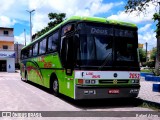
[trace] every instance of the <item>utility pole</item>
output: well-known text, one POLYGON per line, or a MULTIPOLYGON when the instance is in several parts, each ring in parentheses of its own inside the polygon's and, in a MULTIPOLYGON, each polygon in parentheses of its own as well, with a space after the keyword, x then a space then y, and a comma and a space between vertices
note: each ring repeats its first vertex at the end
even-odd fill
POLYGON ((24 28, 24 33, 25 45, 26 47, 26 35, 25 30, 24 28))
POLYGON ((28 11, 30 10, 25 10, 30 13, 30 40, 32 43, 32 23, 31 19, 32 21, 31 16, 32 12, 36 11, 34 9, 32 10, 28 11))
POLYGON ((19 59, 18 48, 18 41, 17 43, 17 63, 19 63, 19 59))

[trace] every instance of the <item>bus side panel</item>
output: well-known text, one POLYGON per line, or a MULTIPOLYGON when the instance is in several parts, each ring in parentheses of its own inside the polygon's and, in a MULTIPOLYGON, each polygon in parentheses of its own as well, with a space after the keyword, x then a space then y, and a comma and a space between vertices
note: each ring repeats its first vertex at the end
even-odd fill
POLYGON ((74 76, 74 72, 72 76, 67 76, 65 70, 63 71, 58 71, 57 73, 59 81, 59 92, 69 97, 74 98, 74 78, 73 80, 74 76))
POLYGON ((65 86, 65 71, 63 70, 56 70, 55 72, 57 76, 59 84, 59 91, 61 94, 65 94, 66 91, 65 86))
POLYGON ((43 86, 47 87, 48 89, 50 86, 50 79, 52 74, 55 74, 58 80, 59 84, 59 91, 60 93, 72 98, 74 97, 74 93, 73 91, 74 87, 73 82, 73 76, 66 76, 66 72, 65 71, 62 67, 60 59, 58 53, 52 53, 50 54, 49 54, 45 56, 41 56, 38 58, 37 58, 39 62, 38 63, 42 69, 41 69, 43 80, 43 86), (71 78, 72 80, 69 79, 71 78))
POLYGON ((39 67, 37 66, 37 62, 33 60, 35 59, 32 58, 30 59, 26 62, 26 66, 27 70, 28 80, 38 84, 42 85, 42 81, 41 78, 42 80, 40 73, 39 67), (41 81, 40 83, 38 82, 41 81))
MULTIPOLYGON (((50 88, 50 81, 51 75, 62 68, 59 57, 58 53, 57 52, 55 53, 47 54, 47 55, 39 57, 38 59, 39 59, 40 66, 42 69, 42 75, 44 79, 43 78, 44 82, 44 86, 48 88, 50 88)), ((57 74, 56 75, 58 78, 57 74)))
MULTIPOLYGON (((67 76, 65 71, 62 67, 59 56, 57 53, 53 53, 45 55, 44 55, 33 58, 30 58, 24 61, 27 61, 25 62, 27 70, 28 79, 33 82, 48 88, 50 88, 50 79, 52 74, 56 74, 57 78, 58 78, 59 86, 59 91, 60 93, 72 98, 74 98, 74 71, 72 76, 67 76)), ((22 76, 25 77, 25 72, 26 71, 22 72, 22 76)))

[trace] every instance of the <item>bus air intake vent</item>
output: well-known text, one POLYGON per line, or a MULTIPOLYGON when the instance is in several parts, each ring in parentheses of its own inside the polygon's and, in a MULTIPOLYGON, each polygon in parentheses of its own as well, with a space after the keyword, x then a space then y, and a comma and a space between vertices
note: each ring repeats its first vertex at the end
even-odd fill
MULTIPOLYGON (((99 80, 99 83, 102 84, 112 84, 114 82, 114 78, 113 80, 99 80)), ((122 83, 128 83, 130 81, 128 80, 116 80, 117 82, 117 84, 122 83)))

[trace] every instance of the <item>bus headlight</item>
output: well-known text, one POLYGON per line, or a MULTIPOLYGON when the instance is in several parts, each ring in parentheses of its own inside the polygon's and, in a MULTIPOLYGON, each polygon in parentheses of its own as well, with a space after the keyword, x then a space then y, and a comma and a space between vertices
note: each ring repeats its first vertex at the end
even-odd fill
POLYGON ((83 81, 86 81, 83 83, 88 84, 98 84, 98 80, 87 80, 89 79, 83 81))
POLYGON ((91 80, 91 84, 96 84, 96 80, 91 80))
POLYGON ((85 84, 90 84, 91 80, 85 80, 85 84))
POLYGON ((139 83, 139 80, 132 80, 132 83, 139 83))

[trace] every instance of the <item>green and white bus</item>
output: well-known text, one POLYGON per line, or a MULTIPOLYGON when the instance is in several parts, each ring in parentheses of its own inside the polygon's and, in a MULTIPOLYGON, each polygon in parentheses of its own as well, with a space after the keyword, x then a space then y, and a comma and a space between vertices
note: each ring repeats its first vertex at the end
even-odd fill
POLYGON ((20 72, 22 80, 31 81, 35 83, 50 89, 54 95, 58 95, 60 93, 74 99, 91 99, 112 98, 137 97, 140 87, 140 70, 137 51, 138 47, 138 43, 137 26, 131 23, 123 22, 112 20, 108 20, 104 18, 92 17, 87 17, 73 16, 55 27, 23 48, 21 51, 21 68, 20 72))

